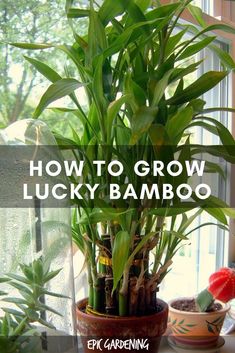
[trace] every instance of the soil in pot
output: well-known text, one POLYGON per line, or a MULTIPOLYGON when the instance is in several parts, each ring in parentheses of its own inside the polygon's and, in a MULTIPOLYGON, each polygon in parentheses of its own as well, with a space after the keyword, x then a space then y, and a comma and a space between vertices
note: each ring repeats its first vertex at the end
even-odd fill
POLYGON ((161 338, 167 328, 168 310, 168 305, 164 302, 158 299, 158 306, 162 307, 159 312, 149 315, 137 317, 125 317, 99 316, 86 313, 84 309, 85 309, 87 301, 83 300, 77 304, 77 326, 82 340, 85 353, 90 353, 107 352, 111 353, 124 352, 133 352, 137 351, 142 352, 157 353, 161 338))
MULTIPOLYGON (((173 302, 171 306, 175 309, 188 312, 199 312, 197 307, 196 302, 194 298, 189 298, 191 299, 183 299, 177 300, 174 302, 173 302)), ((207 312, 211 312, 218 311, 222 309, 222 305, 219 303, 213 303, 207 311, 207 312)))

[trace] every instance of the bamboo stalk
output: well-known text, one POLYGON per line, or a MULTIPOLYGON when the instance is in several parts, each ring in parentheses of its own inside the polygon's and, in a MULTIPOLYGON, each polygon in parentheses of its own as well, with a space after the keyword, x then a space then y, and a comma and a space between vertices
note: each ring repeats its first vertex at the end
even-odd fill
POLYGON ((110 315, 116 315, 118 310, 117 309, 116 291, 115 290, 113 294, 112 292, 113 284, 113 277, 111 276, 106 276, 105 281, 105 312, 110 315))
POLYGON ((90 308, 93 308, 94 300, 93 285, 93 283, 91 271, 90 267, 88 267, 88 282, 89 284, 88 305, 90 308))
POLYGON ((123 279, 120 285, 119 298, 119 315, 122 316, 127 316, 128 314, 128 296, 129 278, 130 268, 128 265, 124 271, 123 275, 123 279))
POLYGON ((126 294, 122 294, 124 293, 119 292, 119 316, 128 316, 128 293, 126 294))
POLYGON ((149 283, 149 279, 146 279, 145 282, 145 302, 146 312, 147 314, 150 310, 151 302, 151 293, 149 283))
POLYGON ((99 276, 97 279, 96 283, 93 288, 93 297, 94 295, 93 306, 94 310, 101 312, 104 312, 105 306, 105 276, 99 276))
POLYGON ((94 300, 94 296, 93 285, 89 285, 89 289, 88 302, 88 306, 91 308, 93 308, 94 300))
POLYGON ((140 287, 139 292, 139 304, 138 311, 140 315, 144 315, 145 313, 146 308, 145 301, 145 287, 144 285, 140 287))
POLYGON ((155 312, 157 307, 157 288, 155 287, 151 287, 150 298, 150 307, 152 312, 155 312))
POLYGON ((138 304, 138 295, 139 291, 137 287, 137 277, 131 277, 130 280, 129 291, 130 295, 129 304, 129 315, 132 316, 137 314, 138 304))

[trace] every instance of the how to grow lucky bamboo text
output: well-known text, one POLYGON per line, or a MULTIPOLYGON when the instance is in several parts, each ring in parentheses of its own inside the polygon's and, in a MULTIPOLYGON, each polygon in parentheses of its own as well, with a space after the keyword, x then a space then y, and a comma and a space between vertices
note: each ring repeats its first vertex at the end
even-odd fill
POLYGON ((47 161, 46 163, 42 160, 29 160, 29 178, 30 182, 23 183, 23 196, 24 200, 29 200, 36 196, 40 200, 46 200, 49 196, 56 200, 62 200, 66 198, 79 200, 86 199, 94 200, 98 194, 110 201, 115 200, 171 200, 176 197, 182 200, 188 200, 194 196, 201 200, 205 200, 211 196, 211 188, 207 183, 201 182, 205 171, 205 161, 196 160, 190 161, 186 160, 182 163, 177 160, 173 160, 166 164, 160 160, 154 160, 150 165, 147 161, 143 160, 136 161, 133 165, 124 165, 118 160, 112 160, 108 162, 104 160, 93 160, 92 163, 87 163, 85 159, 80 161, 74 160, 66 160, 62 161, 54 160, 47 161), (31 184, 32 179, 35 181, 31 184))

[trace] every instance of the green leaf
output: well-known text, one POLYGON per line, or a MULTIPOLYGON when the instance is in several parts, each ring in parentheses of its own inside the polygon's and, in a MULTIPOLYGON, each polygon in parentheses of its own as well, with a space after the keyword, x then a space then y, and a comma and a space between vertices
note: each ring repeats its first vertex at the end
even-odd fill
POLYGON ((48 311, 49 311, 57 315, 62 317, 63 315, 61 313, 54 309, 44 304, 40 304, 39 309, 41 311, 45 311, 43 310, 48 311))
POLYGON ((235 209, 233 208, 229 208, 229 207, 227 208, 223 208, 224 214, 229 217, 233 219, 235 219, 235 209))
POLYGON ((205 211, 209 214, 214 218, 216 219, 223 224, 227 225, 228 223, 227 224, 227 219, 222 209, 218 208, 209 208, 209 204, 208 207, 205 207, 204 210, 205 211))
POLYGON ((95 102, 99 107, 101 114, 103 114, 106 106, 106 100, 104 95, 103 86, 103 56, 101 55, 96 59, 94 75, 92 83, 92 89, 95 100, 95 102))
POLYGON ((48 274, 44 279, 44 283, 48 282, 49 281, 58 275, 61 271, 61 269, 57 269, 59 270, 52 271, 48 273, 48 274))
POLYGON ((200 26, 205 27, 206 27, 206 23, 203 17, 203 14, 202 9, 197 6, 190 4, 189 3, 188 7, 187 7, 192 16, 194 17, 199 24, 200 26))
POLYGON ((86 225, 91 224, 97 224, 101 222, 105 222, 109 220, 113 220, 117 218, 117 215, 115 218, 114 215, 109 215, 103 211, 97 210, 95 211, 94 211, 88 215, 86 214, 82 215, 77 222, 77 224, 82 224, 86 225))
POLYGON ((63 97, 72 93, 77 89, 83 85, 75 79, 66 78, 68 79, 62 79, 50 85, 46 92, 43 95, 35 111, 33 116, 34 118, 38 118, 39 116, 48 105, 53 102, 63 97))
POLYGON ((39 259, 33 261, 32 265, 33 266, 29 265, 30 268, 31 266, 34 274, 34 278, 35 282, 39 284, 40 286, 43 282, 43 266, 42 261, 39 257, 39 259))
POLYGON ((218 131, 216 127, 210 124, 208 124, 202 121, 195 121, 191 123, 188 127, 190 130, 193 127, 201 127, 205 129, 211 133, 218 136, 218 131))
POLYGON ((232 135, 226 127, 221 123, 217 120, 210 117, 206 117, 202 116, 203 117, 197 117, 193 119, 197 120, 195 119, 200 119, 208 121, 216 126, 218 132, 219 138, 220 136, 221 141, 225 147, 228 151, 229 153, 230 147, 228 146, 234 146, 235 144, 235 140, 232 135))
POLYGON ((16 310, 9 308, 2 308, 3 311, 9 314, 13 315, 17 317, 21 317, 24 316, 24 313, 17 310, 16 310))
MULTIPOLYGON (((136 5, 135 1, 118 0, 118 2, 122 4, 123 7, 126 11, 130 17, 132 19, 133 23, 137 23, 142 21, 146 21, 146 19, 140 7, 136 5)), ((143 0, 142 3, 143 5, 143 0)), ((147 31, 146 33, 148 33, 147 31)))
POLYGON ((2 300, 2 301, 16 304, 26 304, 27 306, 28 302, 25 300, 20 298, 8 297, 3 299, 2 300))
POLYGON ((149 134, 151 141, 155 148, 158 147, 164 146, 165 145, 169 145, 170 143, 169 137, 164 126, 160 124, 153 124, 149 130, 149 134))
POLYGON ((17 282, 13 282, 13 281, 9 284, 20 291, 22 291, 28 294, 28 295, 32 295, 32 293, 29 289, 29 288, 17 282))
POLYGON ((48 290, 42 288, 42 290, 43 294, 59 298, 68 299, 69 299, 69 297, 61 294, 55 293, 50 291, 46 291, 48 290))
POLYGON ((193 116, 193 109, 189 106, 176 113, 171 119, 167 121, 166 128, 167 133, 171 141, 175 144, 177 144, 180 140, 184 131, 188 126, 192 120, 193 116))
POLYGON ((223 107, 214 107, 210 108, 207 108, 200 112, 204 114, 205 113, 210 113, 220 111, 230 112, 235 113, 235 108, 223 107))
POLYGON ((7 312, 2 321, 1 333, 4 335, 2 336, 8 336, 10 327, 9 323, 10 321, 10 316, 7 312))
POLYGON ((109 21, 117 16, 122 14, 124 10, 123 5, 118 1, 108 0, 104 0, 106 1, 103 1, 99 11, 99 16, 102 22, 106 25, 107 25, 109 21))
POLYGON ((110 141, 111 135, 112 126, 113 122, 118 114, 123 104, 128 103, 128 101, 131 97, 131 95, 125 95, 110 103, 107 110, 107 129, 108 141, 110 141))
POLYGON ((226 24, 214 24, 205 28, 196 35, 192 40, 193 40, 198 37, 205 33, 213 31, 220 30, 229 33, 235 34, 235 28, 233 26, 226 24))
POLYGON ((175 231, 171 230, 167 231, 169 230, 165 230, 164 232, 166 236, 168 236, 172 235, 176 238, 178 238, 182 240, 188 240, 188 239, 185 235, 180 232, 175 231))
POLYGON ((211 222, 207 222, 207 223, 200 224, 200 225, 192 229, 184 235, 187 236, 192 233, 193 233, 197 230, 201 228, 203 228, 207 226, 215 226, 225 231, 229 231, 229 228, 221 224, 211 222))
POLYGON ((198 203, 196 202, 183 202, 179 203, 174 205, 174 206, 167 208, 161 208, 153 209, 148 212, 151 215, 156 215, 162 217, 169 217, 176 216, 189 211, 198 207, 198 203))
POLYGON ((179 2, 177 3, 173 3, 165 5, 163 5, 153 9, 153 10, 148 12, 146 15, 147 20, 152 20, 158 18, 166 18, 174 15, 176 11, 177 11, 181 4, 179 2))
MULTIPOLYGON (((220 221, 222 223, 226 225, 227 225, 227 220, 225 216, 228 216, 234 218, 235 216, 235 209, 229 207, 226 202, 216 197, 211 195, 208 199, 205 200, 205 203, 203 207, 204 211, 205 211, 210 214, 216 219, 220 221)), ((197 199, 194 194, 192 195, 193 199, 197 200, 197 199)))
POLYGON ((172 105, 177 105, 182 104, 188 102, 193 99, 197 98, 203 94, 207 92, 217 85, 220 82, 228 75, 228 72, 208 71, 210 72, 208 72, 204 74, 192 84, 190 85, 179 94, 174 96, 171 98, 167 100, 167 104, 172 105))
POLYGON ((90 11, 86 9, 72 8, 70 8, 67 13, 67 17, 70 18, 80 18, 89 17, 90 11))
POLYGON ((233 151, 234 148, 233 147, 231 148, 232 154, 228 153, 229 146, 227 146, 227 151, 223 145, 196 145, 194 149, 191 150, 192 156, 193 154, 204 153, 208 153, 214 156, 218 156, 231 163, 235 163, 235 157, 233 151))
POLYGON ((165 48, 166 57, 170 55, 175 48, 177 44, 178 45, 182 38, 185 34, 187 32, 187 28, 183 30, 178 32, 178 33, 173 36, 170 36, 169 40, 167 41, 166 50, 165 48))
POLYGON ((8 277, 18 281, 21 282, 25 283, 26 284, 30 284, 30 281, 26 278, 22 276, 15 274, 11 273, 7 273, 7 275, 8 277))
POLYGON ((12 337, 16 336, 20 335, 23 331, 27 322, 27 318, 26 317, 22 319, 22 320, 13 332, 12 336, 14 336, 12 337))
POLYGON ((132 132, 132 134, 129 144, 133 145, 137 142, 144 133, 148 131, 156 116, 158 109, 157 107, 151 108, 152 107, 148 107, 144 106, 146 107, 142 107, 134 114, 131 128, 132 132))
POLYGON ((114 280, 113 281, 113 291, 116 289, 119 282, 123 274, 124 269, 129 255, 130 241, 130 236, 128 232, 124 231, 121 231, 116 234, 114 241, 113 252, 112 260, 113 276, 114 280))
POLYGON ((137 5, 142 11, 143 12, 144 12, 148 9, 152 2, 151 0, 135 0, 135 2, 137 5))
POLYGON ((86 58, 87 58, 87 62, 91 67, 93 61, 96 56, 100 54, 103 50, 107 48, 107 44, 106 40, 105 29, 103 23, 102 23, 98 14, 94 9, 92 4, 91 2, 89 18, 88 37, 88 52, 86 58))
POLYGON ((39 72, 49 80, 52 82, 55 82, 63 78, 55 71, 46 64, 40 61, 30 57, 24 56, 24 58, 34 66, 38 72, 39 72))
POLYGON ((177 55, 177 60, 182 60, 192 56, 199 52, 205 48, 208 47, 209 44, 216 39, 216 36, 212 36, 214 37, 207 37, 200 41, 195 44, 193 44, 189 46, 178 56, 177 55))
MULTIPOLYGON (((103 51, 103 55, 104 59, 109 57, 113 55, 121 50, 126 48, 128 44, 133 43, 141 36, 142 32, 142 28, 147 26, 147 25, 151 26, 155 28, 155 32, 160 32, 160 31, 164 26, 167 22, 168 18, 160 18, 154 17, 153 19, 149 21, 145 21, 137 22, 126 28, 125 29, 113 42, 107 49, 103 51)), ((150 13, 146 14, 149 15, 150 13)))
POLYGON ((27 316, 28 319, 32 322, 38 321, 39 317, 39 314, 37 313, 38 312, 30 308, 26 308, 28 309, 24 309, 26 310, 24 311, 27 316))
POLYGON ((199 61, 188 66, 184 68, 175 68, 171 76, 170 81, 170 82, 174 82, 180 80, 178 79, 182 79, 185 76, 197 70, 198 66, 204 61, 202 60, 199 61))
POLYGON ((209 200, 211 205, 213 205, 213 207, 226 209, 229 208, 228 204, 222 200, 216 197, 211 195, 208 199, 209 200))
POLYGON ((10 279, 8 278, 0 278, 0 283, 5 283, 10 281, 10 279))
POLYGON ((152 107, 155 107, 159 103, 165 92, 169 82, 169 79, 173 71, 173 69, 172 69, 168 71, 167 71, 163 77, 158 81, 155 87, 153 96, 152 107))
POLYGON ((216 53, 216 54, 220 59, 225 68, 230 70, 234 70, 235 68, 235 63, 232 57, 226 51, 215 45, 211 44, 209 47, 210 49, 216 53))
POLYGON ((202 111, 203 111, 203 109, 206 103, 207 102, 201 99, 195 99, 191 101, 189 101, 191 102, 187 105, 193 108, 194 115, 195 114, 196 114, 202 111))
POLYGON ((39 44, 33 43, 25 43, 17 42, 19 43, 13 42, 12 43, 8 43, 11 45, 18 48, 32 50, 37 50, 46 49, 54 47, 54 45, 52 44, 41 44, 37 43, 39 44))
POLYGON ((186 229, 194 222, 194 220, 198 218, 198 216, 204 211, 200 208, 188 218, 183 221, 178 229, 178 232, 181 233, 185 233, 186 229))
POLYGON ((205 166, 205 173, 216 173, 220 174, 222 178, 226 181, 226 173, 224 169, 223 164, 222 166, 212 162, 206 161, 205 166))
POLYGON ((55 330, 55 326, 45 320, 44 320, 41 318, 37 321, 44 326, 45 326, 51 329, 55 330))

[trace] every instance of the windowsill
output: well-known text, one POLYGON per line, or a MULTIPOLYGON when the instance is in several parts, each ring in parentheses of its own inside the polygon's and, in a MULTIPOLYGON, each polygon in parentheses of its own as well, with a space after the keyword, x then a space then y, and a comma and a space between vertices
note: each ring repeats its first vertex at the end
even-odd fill
MULTIPOLYGON (((235 337, 235 333, 225 336, 223 336, 225 340, 225 345, 218 351, 221 353, 229 353, 234 352, 235 337)), ((162 337, 162 341, 161 345, 159 349, 159 353, 175 353, 175 351, 171 348, 167 342, 167 336, 162 337)), ((190 353, 190 351, 188 352, 190 353)))

